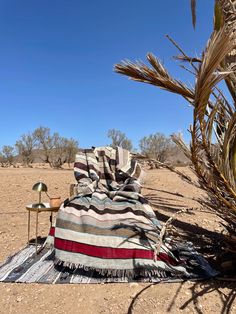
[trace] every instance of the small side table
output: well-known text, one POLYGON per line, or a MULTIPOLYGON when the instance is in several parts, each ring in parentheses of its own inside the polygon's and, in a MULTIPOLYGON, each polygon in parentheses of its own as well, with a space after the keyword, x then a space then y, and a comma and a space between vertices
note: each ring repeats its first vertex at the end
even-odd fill
POLYGON ((38 217, 39 213, 44 212, 50 212, 50 225, 52 228, 52 222, 53 212, 57 212, 59 209, 59 207, 50 207, 50 204, 48 203, 42 203, 46 206, 43 208, 38 208, 34 207, 33 208, 34 204, 30 204, 26 206, 26 210, 28 210, 28 244, 29 246, 30 238, 30 218, 31 212, 35 212, 36 214, 36 225, 35 229, 36 235, 35 240, 36 254, 38 253, 37 249, 38 243, 38 217))

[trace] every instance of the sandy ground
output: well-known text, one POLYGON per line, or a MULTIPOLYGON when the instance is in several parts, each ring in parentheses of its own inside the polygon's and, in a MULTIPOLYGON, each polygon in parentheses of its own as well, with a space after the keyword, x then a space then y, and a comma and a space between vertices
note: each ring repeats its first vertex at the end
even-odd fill
MULTIPOLYGON (((0 284, 0 313, 126 313, 236 313, 235 284, 216 281, 156 284, 157 285, 142 284, 73 285, 14 284, 0 284)), ((34 183, 41 179, 46 183, 51 196, 61 196, 63 200, 69 196, 69 185, 74 182, 73 172, 69 170, 31 169, 0 169, 0 261, 26 245, 27 239, 27 213, 24 205, 37 201, 37 193, 31 190, 34 183)), ((148 198, 152 204, 157 216, 161 221, 165 221, 178 210, 186 208, 198 208, 188 214, 181 214, 175 224, 184 239, 192 240, 200 251, 211 260, 217 247, 217 234, 220 230, 219 219, 212 214, 203 210, 192 198, 200 195, 201 191, 183 181, 176 175, 166 169, 148 171, 143 192, 148 198), (213 251, 209 245, 214 238, 215 244, 213 251)), ((45 213, 40 213, 40 223, 39 234, 46 237, 49 227, 49 215, 45 213)), ((34 221, 32 221, 32 237, 34 237, 34 221)), ((184 172, 189 173, 188 168, 181 168, 184 172)), ((46 195, 43 201, 47 201, 46 195)))

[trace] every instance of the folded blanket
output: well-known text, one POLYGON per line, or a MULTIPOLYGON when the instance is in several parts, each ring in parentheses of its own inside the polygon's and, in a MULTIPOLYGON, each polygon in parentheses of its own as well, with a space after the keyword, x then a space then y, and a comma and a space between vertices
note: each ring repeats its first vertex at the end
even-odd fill
POLYGON ((137 162, 131 159, 130 153, 122 148, 101 147, 89 150, 82 150, 77 154, 74 169, 76 179, 78 183, 76 195, 66 201, 59 210, 55 227, 55 263, 74 268, 81 268, 85 270, 95 270, 99 273, 106 276, 129 277, 135 278, 140 277, 149 277, 153 276, 164 277, 172 276, 177 277, 191 277, 199 275, 209 275, 209 267, 191 248, 172 246, 167 242, 156 249, 159 245, 159 237, 161 226, 148 202, 140 193, 141 188, 140 179, 142 172, 137 162))

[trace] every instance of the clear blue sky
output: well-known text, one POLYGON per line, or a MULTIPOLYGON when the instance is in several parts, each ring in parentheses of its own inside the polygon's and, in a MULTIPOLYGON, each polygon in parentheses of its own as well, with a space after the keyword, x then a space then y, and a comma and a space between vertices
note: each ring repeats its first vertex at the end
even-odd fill
POLYGON ((82 147, 98 146, 108 144, 107 130, 111 128, 119 129, 127 134, 137 148, 140 137, 159 131, 167 135, 177 131, 183 131, 186 139, 189 139, 187 130, 192 118, 192 111, 182 99, 152 86, 134 82, 113 72, 113 65, 126 58, 133 60, 145 58, 146 53, 150 51, 156 54, 176 77, 191 82, 191 76, 180 69, 171 56, 179 54, 164 36, 169 33, 191 55, 199 53, 204 46, 212 28, 212 20, 213 0, 198 0, 197 30, 192 30, 189 0, 115 0, 42 0, 38 1, 26 0, 0 0, 0 106, 1 110, 0 137, 0 147, 5 144, 12 145, 24 133, 32 131, 40 125, 50 127, 52 131, 57 131, 63 136, 77 138, 82 147))

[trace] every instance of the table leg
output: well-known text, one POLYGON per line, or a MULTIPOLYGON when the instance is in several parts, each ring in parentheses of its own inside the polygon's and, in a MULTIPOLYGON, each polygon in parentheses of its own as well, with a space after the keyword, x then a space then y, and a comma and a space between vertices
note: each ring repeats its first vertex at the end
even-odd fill
POLYGON ((53 214, 51 210, 50 219, 50 226, 52 229, 52 224, 53 214))
POLYGON ((36 249, 36 253, 37 255, 37 251, 38 239, 38 215, 39 213, 37 209, 36 214, 36 236, 35 243, 36 249))
POLYGON ((30 238, 30 210, 28 210, 28 244, 29 246, 30 238))

